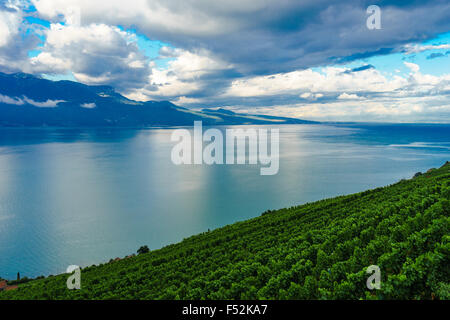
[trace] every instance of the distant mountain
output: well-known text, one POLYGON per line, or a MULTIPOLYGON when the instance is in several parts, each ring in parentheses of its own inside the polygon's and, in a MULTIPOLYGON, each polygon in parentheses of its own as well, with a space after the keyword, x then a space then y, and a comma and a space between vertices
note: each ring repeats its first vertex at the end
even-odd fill
POLYGON ((115 91, 111 86, 90 86, 70 81, 52 81, 21 73, 11 74, 0 73, 0 126, 115 126, 132 127, 159 126, 177 126, 192 125, 194 121, 202 121, 206 125, 259 124, 302 124, 315 122, 291 118, 236 113, 225 109, 204 109, 200 111, 196 111, 181 107, 167 101, 157 101, 139 102, 128 99, 115 91))

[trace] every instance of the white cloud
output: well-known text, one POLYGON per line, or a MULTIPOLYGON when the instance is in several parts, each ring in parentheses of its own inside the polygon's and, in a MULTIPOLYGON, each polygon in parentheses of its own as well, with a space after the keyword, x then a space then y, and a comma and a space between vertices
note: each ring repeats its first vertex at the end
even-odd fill
POLYGON ((306 92, 300 95, 300 97, 304 99, 312 100, 316 100, 323 97, 323 94, 319 93, 316 93, 306 92))
POLYGON ((250 77, 233 81, 231 86, 225 95, 230 96, 248 97, 255 96, 271 96, 271 95, 292 93, 296 91, 331 93, 342 93, 351 91, 356 92, 377 92, 394 91, 408 84, 408 80, 397 76, 390 80, 386 78, 378 71, 374 69, 367 69, 359 72, 347 73, 348 69, 343 68, 327 67, 321 72, 314 71, 310 69, 266 76, 250 77))
POLYGON ((58 103, 62 102, 66 102, 63 100, 49 100, 42 102, 35 101, 26 97, 24 97, 23 100, 27 103, 36 107, 45 108, 53 108, 58 106, 58 103))
POLYGON ((430 50, 449 49, 450 49, 450 44, 443 44, 439 45, 409 45, 405 46, 405 54, 409 54, 418 53, 430 50))
POLYGON ((177 74, 179 80, 194 80, 208 74, 233 67, 225 62, 214 56, 209 52, 205 50, 200 50, 196 52, 192 52, 178 49, 176 49, 177 56, 176 60, 170 62, 168 70, 177 74))
MULTIPOLYGON (((324 68, 319 72, 310 69, 266 76, 250 77, 233 81, 232 85, 223 96, 223 100, 240 98, 244 97, 248 99, 260 99, 260 105, 263 105, 269 96, 272 101, 278 97, 294 96, 297 91, 304 91, 299 97, 305 100, 300 100, 293 98, 281 104, 273 103, 265 107, 254 108, 263 113, 303 118, 316 120, 367 121, 368 119, 376 121, 444 121, 450 117, 450 74, 435 76, 421 73, 419 64, 405 62, 406 66, 412 71, 407 77, 389 74, 389 77, 374 69, 348 73, 346 68, 324 68), (324 95, 324 99, 316 100, 317 92, 324 95)), ((245 111, 249 109, 245 106, 241 106, 245 111)))
POLYGON ((363 104, 359 101, 342 101, 338 100, 324 103, 299 103, 288 105, 271 106, 247 109, 243 107, 235 110, 243 110, 254 113, 263 114, 281 115, 292 117, 321 121, 363 121, 371 120, 369 121, 394 122, 414 122, 418 121, 437 122, 446 121, 450 116, 450 106, 448 103, 448 97, 444 95, 437 96, 413 97, 397 98, 387 97, 369 100, 365 100, 363 104))
POLYGON ((14 105, 23 105, 24 103, 24 101, 20 99, 16 98, 12 98, 8 96, 2 95, 0 93, 0 103, 2 103, 14 105))
POLYGON ((31 64, 35 72, 46 73, 60 74, 64 74, 68 72, 72 66, 69 60, 68 60, 63 57, 58 57, 50 52, 41 52, 38 56, 31 58, 31 64))
POLYGON ((408 62, 404 62, 405 66, 409 68, 413 73, 415 73, 419 72, 420 68, 418 64, 408 62))
POLYGON ((193 104, 197 104, 202 102, 202 100, 197 98, 192 98, 184 96, 181 96, 172 102, 174 103, 182 106, 183 105, 193 104))
POLYGON ((221 73, 234 68, 231 64, 225 62, 219 58, 214 56, 209 52, 205 50, 201 50, 194 52, 178 49, 163 49, 163 54, 170 54, 171 57, 177 57, 173 60, 168 62, 168 67, 165 69, 153 69, 152 73, 148 80, 149 85, 139 90, 135 90, 126 96, 130 98, 138 100, 143 100, 167 98, 174 100, 198 92, 205 91, 207 86, 209 86, 214 77, 221 77, 221 73))
POLYGON ((58 103, 65 102, 64 100, 49 100, 41 102, 37 101, 36 101, 25 96, 21 98, 15 97, 11 97, 3 95, 0 94, 0 103, 2 103, 14 105, 21 105, 28 104, 32 105, 36 107, 45 108, 50 108, 57 107, 58 103))
POLYGON ((210 100, 192 95, 202 89, 202 77, 195 74, 204 75, 227 67, 226 63, 219 63, 212 58, 204 59, 196 57, 199 62, 214 61, 214 63, 188 63, 196 59, 179 59, 184 55, 190 58, 192 54, 179 51, 177 60, 171 63, 168 70, 155 71, 151 78, 154 90, 138 91, 144 101, 153 94, 170 97, 175 103, 192 105, 201 107, 202 103, 209 105, 219 105, 213 101, 230 104, 248 111, 248 107, 238 105, 244 98, 249 101, 254 101, 253 106, 264 106, 267 100, 285 99, 282 105, 272 101, 271 107, 253 107, 266 113, 307 118, 319 120, 339 120, 366 121, 370 119, 384 121, 395 121, 428 119, 439 111, 445 114, 449 112, 448 96, 450 91, 450 74, 438 76, 420 73, 420 65, 408 62, 404 63, 413 72, 405 77, 398 74, 385 74, 373 68, 355 72, 347 72, 351 69, 331 67, 323 68, 319 71, 309 69, 263 76, 247 77, 234 80, 227 90, 210 100))
POLYGON ((11 40, 13 36, 17 34, 19 29, 21 16, 18 12, 0 11, 0 47, 7 45, 11 40))
POLYGON ((142 87, 147 83, 151 70, 146 58, 139 49, 134 35, 123 31, 116 27, 108 26, 104 24, 93 24, 85 26, 55 24, 51 24, 50 29, 47 33, 47 40, 39 55, 31 59, 31 65, 34 72, 50 74, 64 74, 71 72, 78 81, 89 84, 108 84, 117 87, 119 91, 126 91, 142 87))
POLYGON ((88 109, 93 109, 97 107, 95 103, 84 103, 80 105, 80 107, 88 109))
POLYGON ((20 7, 21 1, 11 0, 7 0, 5 1, 0 1, 0 71, 5 72, 9 72, 24 71, 28 70, 28 51, 33 49, 38 43, 39 39, 31 33, 27 33, 33 28, 24 28, 22 24, 24 19, 24 15, 20 7), (23 33, 26 29, 27 34, 23 33))
POLYGON ((356 94, 348 94, 344 92, 345 93, 340 94, 337 98, 337 99, 342 100, 359 100, 364 99, 356 94))

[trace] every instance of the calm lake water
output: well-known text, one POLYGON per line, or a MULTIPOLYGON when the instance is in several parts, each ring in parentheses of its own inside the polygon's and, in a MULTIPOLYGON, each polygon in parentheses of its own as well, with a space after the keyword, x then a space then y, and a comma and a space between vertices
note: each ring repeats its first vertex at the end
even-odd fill
POLYGON ((152 250, 179 241, 191 235, 257 216, 266 210, 291 206, 329 197, 357 192, 395 182, 403 178, 409 178, 416 172, 440 166, 450 158, 450 125, 296 125, 280 127, 280 171, 275 176, 261 176, 257 165, 177 166, 172 164, 170 155, 174 143, 170 141, 171 129, 0 129, 0 277, 14 279, 18 271, 23 276, 33 277, 64 272, 69 265, 87 266, 130 254, 146 243, 152 250))

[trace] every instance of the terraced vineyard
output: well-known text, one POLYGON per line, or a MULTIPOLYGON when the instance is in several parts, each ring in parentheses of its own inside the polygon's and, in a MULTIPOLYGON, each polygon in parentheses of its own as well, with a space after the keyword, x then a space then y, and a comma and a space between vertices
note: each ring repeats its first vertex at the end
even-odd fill
POLYGON ((66 285, 67 275, 53 276, 20 284, 18 289, 0 293, 0 299, 450 299, 450 293, 450 200, 450 163, 442 167, 386 187, 265 213, 259 217, 188 238, 179 243, 133 257, 82 269, 82 290, 67 290, 66 285), (381 272, 381 289, 371 291, 366 288, 367 268, 371 265, 379 265, 381 272))

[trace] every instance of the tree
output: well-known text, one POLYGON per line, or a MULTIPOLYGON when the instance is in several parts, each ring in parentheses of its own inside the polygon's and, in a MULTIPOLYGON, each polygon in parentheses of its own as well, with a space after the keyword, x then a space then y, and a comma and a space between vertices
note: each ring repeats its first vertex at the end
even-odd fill
POLYGON ((150 252, 150 250, 147 245, 143 245, 145 246, 141 246, 137 251, 138 254, 144 254, 150 252))

